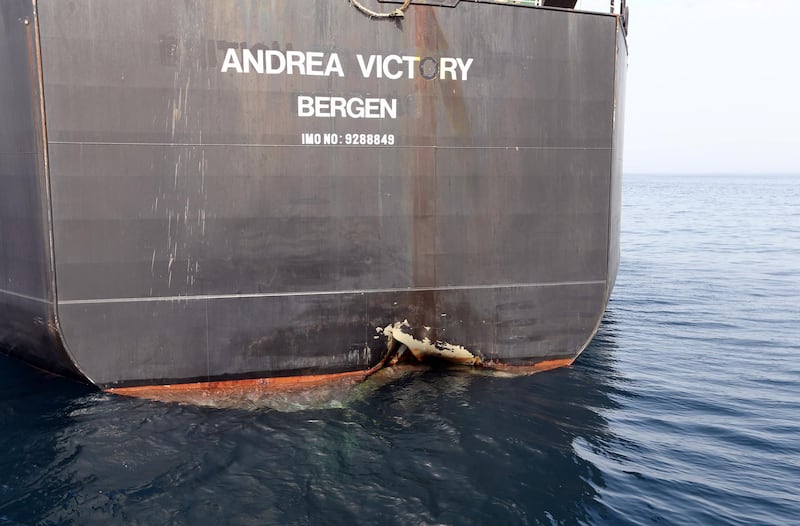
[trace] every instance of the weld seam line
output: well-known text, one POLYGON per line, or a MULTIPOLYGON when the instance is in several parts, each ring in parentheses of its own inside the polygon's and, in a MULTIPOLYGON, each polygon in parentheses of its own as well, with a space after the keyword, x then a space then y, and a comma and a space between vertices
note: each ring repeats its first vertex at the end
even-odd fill
POLYGON ((47 304, 53 303, 48 299, 44 298, 35 297, 19 293, 18 293, 3 289, 0 289, 0 293, 20 298, 42 303, 47 304))
POLYGON ((573 281, 538 283, 529 283, 494 285, 484 285, 406 288, 368 289, 359 289, 335 291, 318 291, 271 293, 252 293, 230 294, 163 296, 149 297, 105 298, 90 299, 58 300, 59 305, 103 304, 120 303, 165 302, 228 299, 248 299, 278 297, 290 297, 340 295, 348 295, 386 293, 475 290, 544 287, 561 286, 596 285, 605 284, 607 280, 590 280, 586 281, 573 281))

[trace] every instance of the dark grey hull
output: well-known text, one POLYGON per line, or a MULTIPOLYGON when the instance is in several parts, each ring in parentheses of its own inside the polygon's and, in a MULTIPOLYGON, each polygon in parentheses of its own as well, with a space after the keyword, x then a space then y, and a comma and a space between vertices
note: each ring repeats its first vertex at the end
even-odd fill
POLYGON ((36 13, 29 0, 5 0, 0 7, 0 112, 0 347, 39 366, 107 387, 356 371, 374 366, 387 350, 379 329, 407 319, 416 336, 463 346, 486 362, 519 365, 574 359, 591 340, 604 311, 618 267, 623 94, 627 51, 618 16, 464 1, 451 8, 412 4, 402 20, 371 20, 342 1, 199 1, 123 0, 107 2, 38 0, 36 13), (258 73, 257 51, 295 60, 293 72, 258 73), (392 56, 381 78, 363 75, 358 55, 366 62, 370 55, 392 56))

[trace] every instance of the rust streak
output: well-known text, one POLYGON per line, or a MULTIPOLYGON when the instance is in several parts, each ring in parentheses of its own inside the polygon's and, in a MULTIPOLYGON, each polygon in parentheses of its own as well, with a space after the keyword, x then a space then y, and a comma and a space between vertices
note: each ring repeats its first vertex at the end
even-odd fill
MULTIPOLYGON (((107 388, 106 392, 118 395, 164 401, 181 401, 196 400, 199 396, 205 398, 227 397, 237 395, 297 391, 337 383, 348 385, 354 385, 363 381, 383 366, 382 362, 371 369, 340 373, 298 376, 260 378, 237 380, 156 385, 116 388, 107 388)), ((482 363, 481 368, 515 376, 531 374, 568 366, 573 363, 574 359, 556 359, 543 361, 528 365, 511 365, 494 362, 482 363)))
POLYGON ((569 358, 567 359, 546 360, 527 365, 510 365, 492 361, 485 364, 486 367, 500 372, 505 372, 517 375, 523 375, 536 373, 569 366, 573 363, 575 358, 569 358))
POLYGON ((351 372, 316 375, 260 378, 223 381, 189 383, 183 384, 148 385, 144 386, 116 388, 107 388, 106 392, 120 395, 140 398, 157 399, 169 398, 176 396, 203 393, 211 395, 250 392, 285 391, 319 386, 331 382, 345 380, 350 380, 354 383, 361 381, 368 375, 370 371, 351 371, 351 372))

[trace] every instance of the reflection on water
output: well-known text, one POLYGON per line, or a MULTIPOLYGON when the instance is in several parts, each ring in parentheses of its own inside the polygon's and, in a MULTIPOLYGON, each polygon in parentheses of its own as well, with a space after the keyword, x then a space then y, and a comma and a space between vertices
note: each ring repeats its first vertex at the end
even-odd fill
POLYGON ((110 520, 130 522, 323 523, 357 522, 408 523, 485 523, 578 522, 607 514, 597 494, 604 486, 602 472, 580 453, 584 449, 606 451, 614 441, 602 412, 615 407, 622 383, 613 367, 614 325, 608 322, 575 367, 526 377, 502 378, 440 370, 417 370, 363 384, 340 401, 343 407, 282 413, 269 410, 225 410, 157 403, 96 393, 72 382, 39 374, 5 357, 0 362, 0 388, 6 401, 2 414, 4 452, 0 469, 7 475, 0 494, 0 522, 106 523, 110 520))

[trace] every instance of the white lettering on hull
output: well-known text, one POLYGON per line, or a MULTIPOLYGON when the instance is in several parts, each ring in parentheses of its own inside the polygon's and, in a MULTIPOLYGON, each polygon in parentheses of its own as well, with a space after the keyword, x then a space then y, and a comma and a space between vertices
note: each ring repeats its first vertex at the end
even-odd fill
POLYGON ((356 97, 348 98, 333 96, 315 96, 299 95, 297 99, 297 109, 299 117, 325 117, 332 118, 336 117, 358 119, 397 119, 397 99, 373 98, 364 98, 356 97))
MULTIPOLYGON (((327 54, 322 52, 289 50, 285 51, 267 49, 227 48, 220 72, 253 73, 272 75, 279 74, 309 76, 333 76, 344 77, 345 73, 339 54, 334 52, 327 54)), ((395 80, 406 78, 412 80, 417 78, 466 81, 474 58, 448 57, 423 57, 393 54, 385 55, 368 55, 356 54, 356 60, 362 77, 395 80)))
MULTIPOLYGON (((289 75, 327 77, 345 77, 345 69, 337 52, 330 52, 270 49, 261 44, 249 49, 243 42, 240 47, 235 46, 227 47, 220 72, 225 73, 273 75, 289 75)), ((467 81, 474 58, 450 57, 416 56, 396 54, 355 54, 355 62, 363 79, 412 80, 417 82, 436 81, 467 81)), ((367 97, 372 89, 362 96, 340 96, 296 95, 297 116, 302 117, 361 119, 398 119, 398 98, 367 97)), ((317 144, 321 137, 304 137, 304 144, 317 144)), ((359 134, 355 136, 373 137, 373 134, 359 134)), ((353 64, 352 56, 347 67, 353 64)))
POLYGON ((333 75, 343 78, 344 72, 338 54, 332 53, 326 58, 325 54, 321 52, 286 51, 285 55, 282 51, 266 49, 259 49, 255 50, 245 49, 241 50, 241 59, 236 48, 228 48, 221 69, 222 73, 233 71, 238 73, 280 74, 310 76, 324 76, 329 77, 333 75))

